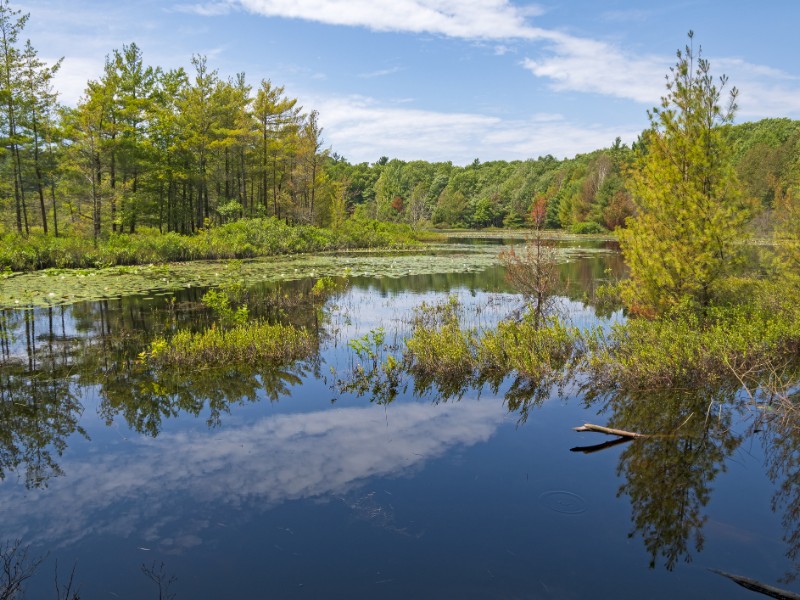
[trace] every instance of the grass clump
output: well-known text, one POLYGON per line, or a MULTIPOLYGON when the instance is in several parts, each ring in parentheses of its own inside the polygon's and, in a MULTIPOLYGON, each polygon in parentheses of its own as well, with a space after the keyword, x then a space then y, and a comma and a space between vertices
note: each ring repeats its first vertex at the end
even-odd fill
POLYGON ((473 330, 462 330, 460 321, 461 304, 455 296, 450 296, 445 303, 431 305, 423 302, 416 310, 412 322, 414 327, 412 335, 406 342, 406 359, 410 366, 410 371, 416 375, 435 374, 439 377, 466 378, 470 375, 477 364, 475 334, 473 330))
POLYGON ((309 332, 290 325, 274 324, 259 321, 236 325, 228 329, 218 328, 214 325, 202 332, 178 331, 168 343, 163 337, 152 341, 150 350, 140 357, 152 366, 191 367, 215 367, 234 364, 238 365, 261 366, 268 364, 272 366, 289 364, 309 357, 315 351, 316 343, 309 332))
POLYGON ((508 373, 512 371, 526 379, 538 380, 563 371, 582 354, 582 333, 576 328, 568 326, 556 317, 548 318, 543 326, 535 321, 533 311, 527 313, 521 321, 504 321, 498 324, 497 328, 484 334, 479 342, 477 355, 482 371, 508 373))
POLYGON ((585 367, 595 383, 605 388, 646 389, 721 385, 726 382, 740 384, 747 380, 756 382, 779 364, 795 359, 800 348, 800 308, 796 301, 785 296, 778 306, 765 307, 765 302, 775 303, 773 290, 771 285, 762 288, 762 296, 750 304, 733 307, 718 307, 708 310, 704 317, 687 310, 654 320, 636 318, 614 326, 607 334, 598 330, 587 336, 589 351, 585 367))

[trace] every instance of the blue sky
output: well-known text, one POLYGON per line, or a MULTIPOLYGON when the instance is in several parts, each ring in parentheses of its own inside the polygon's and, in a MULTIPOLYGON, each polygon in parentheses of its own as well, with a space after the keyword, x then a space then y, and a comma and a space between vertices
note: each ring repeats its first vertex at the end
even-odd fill
POLYGON ((203 54, 223 78, 243 71, 254 88, 262 78, 286 87, 286 95, 297 98, 306 110, 318 109, 326 145, 352 162, 374 162, 381 156, 465 164, 473 160, 524 159, 549 154, 562 158, 610 145, 617 136, 630 143, 647 124, 646 110, 657 104, 664 91, 664 78, 691 29, 716 75, 726 74, 740 92, 738 122, 770 117, 800 118, 800 35, 800 0, 779 0, 756 3, 749 0, 636 2, 632 0, 541 2, 502 0, 235 0, 167 1, 29 0, 11 6, 31 14, 25 33, 46 61, 66 57, 57 84, 64 103, 75 104, 88 80, 100 76, 105 55, 133 41, 141 47, 147 64, 191 69, 191 54, 203 54))

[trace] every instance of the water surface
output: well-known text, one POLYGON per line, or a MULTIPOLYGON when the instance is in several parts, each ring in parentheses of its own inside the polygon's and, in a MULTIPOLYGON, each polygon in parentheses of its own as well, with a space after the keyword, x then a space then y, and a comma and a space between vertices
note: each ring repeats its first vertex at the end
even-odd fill
MULTIPOLYGON (((2 313, 0 384, 0 449, 2 538, 23 540, 33 556, 46 557, 26 586, 30 598, 55 598, 55 565, 63 582, 72 566, 83 598, 158 598, 158 583, 177 598, 662 598, 755 597, 709 569, 738 573, 797 593, 800 493, 797 471, 800 443, 775 423, 758 427, 754 411, 714 391, 658 391, 637 397, 603 397, 589 401, 584 381, 545 391, 510 381, 446 395, 405 378, 390 394, 344 392, 340 383, 360 360, 347 342, 383 328, 382 355, 401 352, 414 306, 458 296, 468 325, 487 329, 519 308, 519 299, 504 281, 501 266, 492 260, 475 269, 441 272, 354 276, 351 287, 319 308, 299 300, 278 309, 266 302, 252 305, 253 313, 309 328, 320 342, 315 357, 289 367, 151 372, 136 362, 151 338, 179 327, 205 328, 214 318, 199 303, 204 287, 2 313), (619 444, 598 450, 605 437, 571 430, 585 421, 655 431, 685 421, 685 436, 619 444)), ((562 269, 568 287, 559 307, 577 326, 608 325, 622 314, 599 317, 585 300, 599 279, 622 275, 622 262, 612 246, 571 242, 562 269)), ((300 274, 292 281, 266 281, 252 288, 253 298, 280 292, 302 300, 315 281, 300 274)), ((491 254, 500 249, 469 241, 456 244, 456 252, 491 254)))

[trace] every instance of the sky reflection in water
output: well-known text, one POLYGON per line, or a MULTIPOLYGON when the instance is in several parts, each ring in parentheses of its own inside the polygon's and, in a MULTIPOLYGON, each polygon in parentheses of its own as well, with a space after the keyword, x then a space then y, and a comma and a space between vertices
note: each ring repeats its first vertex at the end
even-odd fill
MULTIPOLYGON (((52 598, 52 569, 57 558, 62 572, 76 561, 84 597, 157 598, 138 566, 156 559, 179 578, 172 591, 180 598, 347 597, 420 598, 751 597, 751 593, 706 570, 717 567, 774 583, 797 566, 786 555, 798 530, 796 468, 800 444, 780 430, 749 436, 750 423, 721 400, 698 395, 676 402, 674 396, 615 397, 586 407, 577 384, 532 409, 524 426, 510 406, 508 382, 497 391, 464 389, 460 401, 445 401, 432 390, 419 398, 403 385, 389 406, 337 391, 332 381, 354 364, 346 341, 383 326, 388 344, 400 344, 409 331, 409 313, 422 302, 440 301, 452 290, 464 305, 467 325, 488 329, 519 306, 496 267, 480 273, 431 274, 393 279, 356 278, 350 291, 333 301, 325 315, 302 314, 304 322, 319 326, 323 341, 319 357, 300 372, 288 372, 271 393, 265 389, 267 373, 225 374, 209 385, 199 373, 149 379, 147 373, 125 376, 125 359, 165 317, 165 302, 130 299, 9 315, 16 335, 6 359, 6 401, 62 405, 67 394, 83 435, 72 424, 48 436, 18 437, 31 448, 24 460, 35 460, 37 439, 64 439, 63 453, 51 452, 61 472, 26 487, 22 467, 2 456, 6 478, 0 485, 0 511, 5 539, 18 536, 51 556, 29 586, 30 597, 52 598), (587 456, 568 449, 605 441, 570 429, 586 421, 645 427, 653 414, 664 428, 710 406, 720 410, 716 421, 690 420, 697 437, 646 444, 623 444, 587 456), (155 387, 179 384, 199 395, 191 411, 155 387), (161 413, 150 430, 126 419, 154 408, 161 413), (559 510, 552 498, 567 498, 582 510, 559 510), (74 336, 94 341, 70 355, 74 336), (39 349, 30 363, 28 339, 39 349)), ((620 268, 615 255, 597 253, 565 266, 574 291, 560 305, 581 328, 598 322, 592 309, 577 301, 607 267, 620 268)), ((37 423, 15 413, 13 423, 27 431, 37 423)))

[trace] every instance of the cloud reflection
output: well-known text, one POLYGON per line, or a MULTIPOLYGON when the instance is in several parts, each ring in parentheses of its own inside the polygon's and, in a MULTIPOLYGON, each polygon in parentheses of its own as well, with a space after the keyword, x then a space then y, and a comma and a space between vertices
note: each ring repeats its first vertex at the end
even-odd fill
POLYGON ((411 472, 457 446, 468 446, 488 440, 505 418, 497 403, 485 400, 435 405, 418 404, 392 405, 385 414, 384 407, 340 408, 311 413, 272 416, 235 429, 166 433, 155 439, 142 438, 101 448, 93 447, 86 458, 62 462, 66 476, 53 481, 47 489, 30 491, 12 482, 0 483, 0 509, 7 536, 16 536, 54 548, 100 534, 126 537, 176 551, 202 543, 202 531, 209 527, 210 515, 223 508, 235 519, 237 510, 265 510, 286 501, 343 494, 372 477, 397 476, 411 472))

